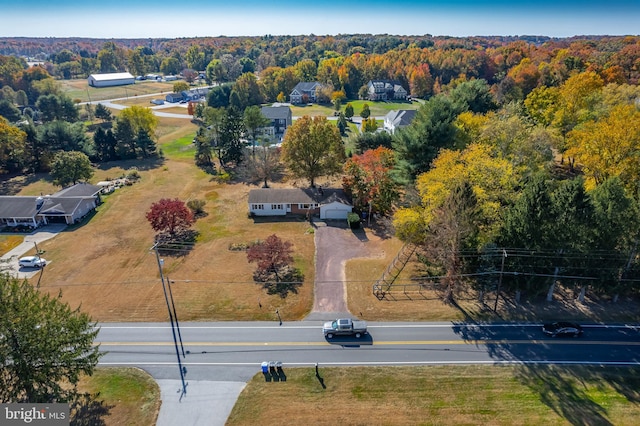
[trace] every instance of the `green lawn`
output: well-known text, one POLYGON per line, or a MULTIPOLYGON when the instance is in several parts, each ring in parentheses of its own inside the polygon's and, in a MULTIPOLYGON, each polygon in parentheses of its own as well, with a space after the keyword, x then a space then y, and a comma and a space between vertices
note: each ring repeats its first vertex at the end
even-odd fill
POLYGON ((86 376, 81 379, 80 386, 81 391, 93 394, 100 393, 87 410, 87 418, 77 422, 78 424, 135 425, 143 426, 155 424, 160 406, 160 390, 157 384, 149 374, 139 369, 133 368, 97 368, 92 376, 86 376))
MULTIPOLYGON (((359 100, 349 101, 354 109, 354 116, 359 117, 365 103, 368 104, 372 116, 385 116, 389 111, 396 110, 417 110, 421 104, 417 102, 386 102, 376 101, 378 102, 359 100)), ((343 112, 347 102, 346 101, 340 110, 343 112)))
POLYGON ((533 366, 461 366, 383 367, 320 368, 318 377, 313 367, 290 369, 285 368, 286 381, 266 382, 261 372, 256 375, 243 390, 226 425, 275 425, 285 423, 299 425, 503 425, 636 425, 640 414, 640 370, 631 368, 533 366))
POLYGON ((76 99, 81 102, 106 100, 120 98, 134 98, 137 96, 155 93, 168 93, 172 92, 173 86, 173 82, 163 82, 139 81, 132 85, 97 88, 88 86, 87 79, 76 79, 74 80, 59 80, 63 92, 72 99, 76 99))
MULTIPOLYGON (((410 109, 411 110, 419 108, 421 104, 417 102, 378 102, 358 100, 348 101, 348 103, 351 103, 354 109, 354 116, 358 117, 365 103, 368 104, 372 116, 383 116, 392 110, 410 109)), ((315 104, 309 104, 311 105, 299 106, 292 105, 291 107, 293 116, 301 116, 305 115, 314 116, 320 115, 325 116, 333 116, 335 109, 331 106, 327 106, 315 104)), ((341 108, 343 113, 347 102, 344 102, 341 108)))
POLYGON ((190 134, 180 138, 167 143, 162 144, 161 148, 165 156, 175 160, 188 160, 193 161, 195 153, 195 145, 193 144, 193 140, 196 134, 190 134))

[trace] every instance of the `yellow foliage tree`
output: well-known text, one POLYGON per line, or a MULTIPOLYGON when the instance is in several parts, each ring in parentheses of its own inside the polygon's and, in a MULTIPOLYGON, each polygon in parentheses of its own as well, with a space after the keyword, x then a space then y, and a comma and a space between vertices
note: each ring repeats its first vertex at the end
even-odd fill
POLYGON ((640 113, 634 105, 620 105, 613 108, 607 116, 598 121, 591 121, 576 128, 568 134, 568 149, 567 154, 573 156, 577 163, 581 165, 586 178, 586 185, 588 189, 600 184, 610 177, 618 176, 626 187, 634 193, 638 192, 638 182, 640 182, 640 140, 640 113))
POLYGON ((511 163, 505 159, 495 155, 490 146, 482 144, 473 144, 461 151, 442 150, 439 156, 434 160, 432 169, 417 178, 416 183, 422 202, 422 219, 427 227, 433 219, 435 210, 441 207, 451 192, 466 181, 470 184, 477 199, 479 211, 482 218, 481 234, 488 238, 497 230, 502 204, 505 200, 510 200, 514 195, 514 189, 517 184, 518 177, 511 163))

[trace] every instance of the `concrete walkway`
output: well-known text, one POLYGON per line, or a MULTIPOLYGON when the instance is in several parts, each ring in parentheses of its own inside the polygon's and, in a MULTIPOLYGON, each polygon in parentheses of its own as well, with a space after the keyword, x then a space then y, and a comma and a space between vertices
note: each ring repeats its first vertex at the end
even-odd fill
POLYGON ((160 388, 162 402, 156 426, 188 426, 193 425, 224 426, 234 406, 239 395, 247 384, 243 382, 203 381, 188 381, 187 388, 187 393, 181 396, 182 385, 180 380, 156 380, 160 388))

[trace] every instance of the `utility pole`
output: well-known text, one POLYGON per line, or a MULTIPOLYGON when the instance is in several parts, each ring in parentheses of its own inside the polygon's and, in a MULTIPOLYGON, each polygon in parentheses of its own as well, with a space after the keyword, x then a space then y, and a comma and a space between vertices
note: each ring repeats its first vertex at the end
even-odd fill
POLYGON ((162 268, 163 262, 160 258, 158 252, 157 243, 152 247, 155 253, 158 266, 164 294, 169 316, 174 343, 181 380, 182 386, 181 398, 186 392, 186 385, 184 377, 184 372, 180 357, 180 353, 178 347, 176 333, 174 325, 173 316, 170 306, 169 300, 162 268))
POLYGON ((497 308, 498 300, 501 288, 502 281, 504 270, 504 266, 505 260, 507 256, 506 250, 502 249, 503 254, 501 262, 501 271, 499 277, 499 279, 496 292, 496 296, 494 306, 494 312, 497 312, 497 308))
POLYGON ((180 343, 181 350, 183 357, 186 357, 181 336, 177 314, 177 312, 175 308, 174 299, 172 294, 171 285, 171 281, 167 275, 167 285, 169 292, 173 314, 173 315, 175 319, 176 328, 178 333, 178 336, 180 343))

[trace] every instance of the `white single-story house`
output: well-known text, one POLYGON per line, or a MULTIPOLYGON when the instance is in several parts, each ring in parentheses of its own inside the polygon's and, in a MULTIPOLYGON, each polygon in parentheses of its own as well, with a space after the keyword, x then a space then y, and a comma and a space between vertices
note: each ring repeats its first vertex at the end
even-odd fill
POLYGON ((135 80, 134 76, 127 72, 121 73, 115 73, 95 74, 91 74, 88 79, 89 86, 96 87, 105 87, 127 85, 134 84, 135 80))
POLYGON ((94 210, 101 203, 100 194, 102 187, 85 183, 79 183, 51 195, 39 196, 0 196, 0 225, 9 227, 22 226, 36 227, 50 223, 61 223, 72 224, 77 222, 94 210))
POLYGON ((342 189, 320 188, 309 188, 305 189, 295 188, 286 189, 272 188, 262 188, 249 191, 248 204, 250 214, 257 216, 284 216, 288 214, 301 215, 319 215, 320 219, 325 220, 333 219, 346 220, 348 213, 352 212, 353 207, 342 189))

